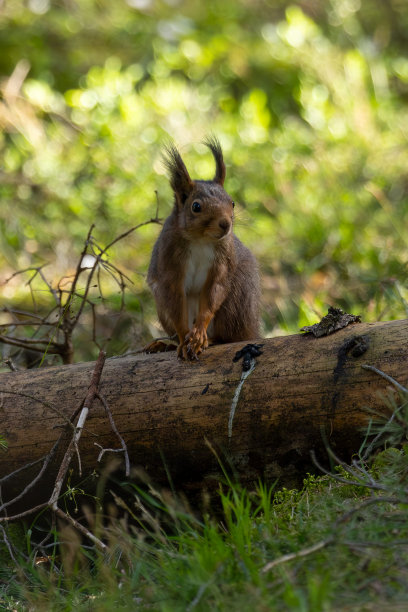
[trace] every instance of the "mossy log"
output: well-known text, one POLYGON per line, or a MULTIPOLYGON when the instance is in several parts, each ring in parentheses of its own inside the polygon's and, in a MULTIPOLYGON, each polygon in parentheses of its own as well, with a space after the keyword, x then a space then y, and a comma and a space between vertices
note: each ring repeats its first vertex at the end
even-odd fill
MULTIPOLYGON (((152 355, 140 354, 107 359, 102 373, 100 391, 106 399, 118 430, 125 441, 132 467, 141 469, 158 485, 168 486, 170 476, 173 485, 187 493, 217 481, 221 474, 220 461, 247 485, 263 477, 269 481, 279 478, 284 484, 304 475, 311 465, 310 451, 323 458, 327 443, 340 457, 347 458, 359 449, 369 417, 368 409, 383 411, 385 390, 391 385, 381 375, 363 368, 363 363, 373 366, 405 385, 408 379, 408 320, 387 322, 355 323, 331 335, 317 339, 311 335, 297 335, 261 340, 263 348, 254 368, 242 383, 242 361, 232 361, 236 353, 246 342, 211 347, 195 362, 181 362, 174 352, 152 355)), ((0 374, 1 418, 0 432, 6 439, 9 449, 0 452, 0 478, 47 455, 60 434, 62 426, 85 398, 95 363, 79 363, 72 365, 0 374)), ((112 430, 103 405, 96 399, 86 421, 79 448, 83 477, 98 469, 97 459, 101 448, 119 448, 118 439, 112 430)), ((34 488, 17 507, 48 500, 65 449, 72 434, 72 429, 34 488)), ((23 489, 42 467, 40 462, 28 469, 22 470, 2 484, 3 501, 23 489)), ((74 480, 79 463, 74 457, 74 480)), ((113 453, 106 452, 103 460, 113 453)))

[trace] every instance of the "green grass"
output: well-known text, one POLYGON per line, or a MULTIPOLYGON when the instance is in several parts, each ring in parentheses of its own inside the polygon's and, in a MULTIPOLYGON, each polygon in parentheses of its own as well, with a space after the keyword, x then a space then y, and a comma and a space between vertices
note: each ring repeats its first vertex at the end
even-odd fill
POLYGON ((103 555, 83 546, 74 532, 67 528, 53 535, 58 546, 49 548, 50 563, 35 565, 29 546, 20 554, 16 568, 10 562, 3 564, 0 602, 4 610, 77 610, 81 611, 142 610, 176 611, 193 610, 292 610, 316 612, 330 610, 402 610, 408 608, 408 492, 407 398, 403 396, 391 421, 375 426, 376 443, 383 447, 363 460, 367 445, 350 465, 338 465, 332 475, 308 475, 301 490, 291 490, 259 484, 250 492, 227 480, 220 488, 214 511, 198 517, 178 500, 164 498, 152 489, 148 492, 134 488, 130 497, 128 486, 122 497, 116 496, 116 507, 110 509, 101 534, 109 545, 109 555, 103 555), (388 445, 391 428, 393 446, 388 445))

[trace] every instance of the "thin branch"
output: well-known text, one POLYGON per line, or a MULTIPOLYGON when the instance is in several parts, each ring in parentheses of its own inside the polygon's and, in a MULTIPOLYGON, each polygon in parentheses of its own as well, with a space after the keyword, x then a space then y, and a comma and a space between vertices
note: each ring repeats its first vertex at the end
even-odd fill
POLYGON ((2 534, 3 540, 4 543, 8 550, 10 556, 15 565, 21 570, 21 563, 19 563, 14 554, 13 546, 12 545, 7 536, 6 529, 2 526, 0 526, 0 530, 2 534))
POLYGON ((365 364, 363 364, 360 366, 364 369, 374 372, 379 375, 392 384, 400 391, 405 394, 408 394, 408 389, 399 383, 394 379, 393 378, 382 371, 373 366, 365 364))
POLYGON ((53 508, 56 515, 70 523, 79 531, 85 536, 89 539, 95 544, 103 551, 107 551, 107 545, 104 543, 85 527, 71 516, 58 507, 53 508))
POLYGON ((49 507, 48 502, 44 502, 34 507, 20 513, 16 514, 12 516, 8 516, 0 517, 0 523, 3 522, 10 522, 24 518, 33 514, 39 511, 49 507))
POLYGON ((85 401, 79 416, 73 437, 61 463, 55 483, 54 489, 49 501, 50 507, 55 511, 57 507, 58 499, 60 495, 62 486, 72 458, 75 452, 85 424, 88 413, 98 392, 98 387, 106 356, 106 352, 100 351, 92 376, 91 381, 85 401))
MULTIPOLYGON (((23 518, 43 509, 50 508, 54 514, 67 521, 102 550, 106 551, 108 546, 104 543, 85 527, 68 514, 58 507, 58 500, 60 496, 62 486, 66 476, 70 463, 75 452, 78 452, 78 443, 81 436, 88 413, 92 405, 94 400, 98 395, 98 388, 106 356, 106 352, 100 351, 98 358, 95 365, 86 397, 83 403, 75 429, 70 443, 62 461, 55 482, 54 489, 48 501, 33 508, 10 517, 8 516, 0 517, 0 523, 23 518)), ((62 436, 61 436, 45 460, 43 465, 37 477, 14 500, 4 503, 2 507, 3 509, 10 504, 18 500, 30 490, 39 479, 44 472, 62 436)), ((33 461, 33 466, 37 463, 33 461)))
MULTIPOLYGON (((317 468, 325 474, 330 476, 335 480, 341 483, 366 488, 377 491, 382 491, 386 492, 389 491, 389 488, 376 483, 372 484, 367 482, 347 479, 332 473, 323 467, 318 461, 314 452, 314 451, 309 452, 313 461, 317 468)), ((404 490, 404 493, 408 492, 408 490, 404 490)))
POLYGON ((41 268, 42 268, 49 264, 43 264, 42 266, 36 267, 31 266, 15 272, 9 277, 5 279, 4 284, 5 284, 9 283, 12 279, 19 275, 23 274, 30 271, 35 271, 35 276, 41 268))
POLYGON ((397 419, 397 413, 401 410, 404 404, 398 407, 392 414, 390 418, 386 421, 381 429, 377 435, 373 439, 367 447, 362 458, 364 460, 368 458, 373 449, 384 434, 385 429, 386 430, 387 426, 391 424, 396 417, 397 419))
MULTIPOLYGON (((345 513, 334 522, 333 527, 333 534, 327 538, 318 542, 311 546, 300 550, 294 553, 290 553, 282 556, 269 562, 261 569, 261 573, 265 573, 278 565, 297 559, 305 557, 318 551, 336 542, 338 538, 338 527, 342 524, 346 523, 353 515, 368 507, 369 506, 384 503, 396 504, 407 503, 407 499, 399 499, 395 497, 373 497, 345 513)), ((348 485, 351 482, 346 481, 348 485)))
POLYGON ((295 553, 290 553, 282 556, 268 563, 261 569, 261 573, 263 574, 269 571, 273 568, 283 563, 307 556, 322 549, 331 544, 335 541, 334 535, 324 540, 319 542, 312 546, 303 549, 295 553))
POLYGON ((48 466, 56 451, 58 447, 61 440, 61 436, 53 446, 51 450, 46 457, 40 470, 37 475, 17 496, 12 499, 8 501, 3 503, 0 507, 0 513, 4 510, 9 506, 15 503, 24 497, 36 484, 40 480, 48 466))
POLYGON ((152 223, 161 224, 161 220, 157 217, 157 209, 156 211, 156 217, 149 220, 141 223, 131 228, 116 238, 104 248, 101 254, 103 254, 115 244, 119 241, 123 239, 141 227, 152 223))
MULTIPOLYGON (((138 229, 150 223, 161 223, 158 214, 159 201, 156 193, 157 202, 155 218, 150 219, 131 228, 117 237, 102 249, 94 240, 91 233, 96 225, 92 224, 89 230, 74 274, 70 283, 70 288, 65 290, 61 287, 65 276, 59 281, 57 289, 54 289, 43 273, 42 269, 45 265, 35 267, 31 266, 13 273, 5 282, 5 284, 18 275, 28 272, 33 272, 26 284, 29 286, 34 307, 37 308, 33 285, 34 280, 38 276, 44 284, 48 293, 52 295, 56 305, 45 318, 34 314, 5 308, 3 312, 9 312, 16 319, 16 325, 22 326, 29 325, 38 327, 33 337, 25 339, 17 338, 5 335, 0 335, 0 342, 22 349, 27 349, 44 354, 59 355, 65 363, 73 363, 73 351, 72 334, 82 315, 86 305, 91 306, 93 321, 93 341, 98 345, 96 341, 96 324, 95 305, 88 297, 96 270, 98 274, 98 287, 101 292, 100 269, 101 267, 109 274, 119 286, 121 293, 121 310, 123 309, 126 286, 126 281, 133 283, 122 271, 103 257, 112 246, 138 229), (47 326, 55 330, 53 334, 49 334, 50 340, 46 336, 38 339, 34 337, 42 326, 47 326), (93 251, 94 261, 92 267, 88 268, 83 267, 83 261, 89 250, 90 246, 93 251), (88 272, 83 294, 77 292, 78 282, 82 272, 88 272), (78 309, 72 318, 65 316, 76 297, 80 300, 78 309), (51 323, 49 318, 56 307, 58 311, 57 321, 51 323), (24 322, 17 319, 19 315, 24 317, 29 316, 30 320, 24 322), (66 293, 65 303, 62 302, 66 293), (34 319, 38 319, 37 323, 34 319)), ((0 329, 7 328, 8 324, 1 324, 0 329)))
POLYGON ((70 293, 73 295, 75 293, 78 280, 82 270, 83 270, 82 265, 83 258, 85 257, 89 243, 91 239, 91 234, 96 224, 92 224, 88 232, 83 249, 81 253, 80 257, 72 284, 70 293))
POLYGON ((6 336, 2 335, 0 337, 0 341, 6 344, 15 345, 21 347, 21 344, 24 343, 23 347, 32 350, 43 351, 44 348, 33 346, 36 344, 42 344, 46 346, 50 344, 54 349, 58 348, 60 345, 56 343, 52 342, 50 343, 50 340, 44 339, 45 340, 39 339, 29 338, 20 340, 6 336))
POLYGON ((97 396, 103 405, 105 409, 107 415, 109 419, 110 424, 113 431, 117 437, 121 445, 121 449, 124 453, 125 461, 125 472, 127 477, 130 476, 130 463, 127 446, 123 438, 120 434, 117 428, 108 404, 105 398, 98 391, 97 396))
MULTIPOLYGON (((98 391, 98 387, 103 367, 105 362, 106 354, 101 351, 95 365, 88 391, 79 416, 77 426, 75 427, 73 436, 62 461, 56 478, 53 492, 49 500, 30 509, 11 516, 6 516, 0 517, 0 523, 17 520, 35 513, 46 508, 50 508, 56 513, 65 518, 73 524, 93 541, 104 549, 105 545, 98 540, 94 535, 90 536, 88 530, 82 526, 78 527, 79 523, 59 509, 57 504, 61 489, 72 458, 77 448, 78 442, 82 432, 88 412, 98 391)), ((62 434, 48 455, 39 460, 35 461, 31 464, 27 465, 4 477, 0 482, 7 480, 15 474, 36 464, 45 459, 44 464, 39 472, 42 475, 53 455, 62 437, 62 434)), ((30 483, 24 490, 24 491, 10 502, 6 502, 2 507, 2 509, 19 499, 31 489, 34 483, 30 483)), ((52 406, 43 400, 29 396, 29 397, 55 410, 52 406)), ((72 418, 67 423, 72 427, 72 421, 80 410, 76 410, 72 418)), ((26 395, 20 393, 5 391, 18 395, 26 395)), ((39 480, 39 474, 34 481, 39 480)))
POLYGON ((8 323, 4 323, 0 324, 0 328, 16 327, 21 326, 40 326, 44 325, 53 326, 55 325, 55 323, 46 321, 41 319, 40 321, 35 320, 31 321, 15 321, 8 323))
POLYGON ((48 454, 30 463, 26 464, 23 466, 8 474, 0 479, 0 485, 9 480, 13 477, 21 472, 34 466, 43 461, 48 457, 49 453, 46 453, 48 454))
MULTIPOLYGON (((58 307, 61 307, 61 303, 57 292, 53 289, 51 284, 49 283, 45 277, 45 276, 42 271, 42 266, 38 268, 38 273, 42 280, 46 286, 49 292, 53 295, 55 302, 58 307)), ((29 282, 28 284, 29 284, 34 280, 34 276, 29 282)))
MULTIPOLYGON (((23 311, 24 310, 15 309, 11 309, 6 306, 0 310, 0 312, 6 313, 19 316, 31 317, 39 319, 41 321, 43 321, 43 317, 35 313, 23 311)), ((17 324, 18 319, 13 323, 13 324, 17 324)), ((54 311, 55 307, 53 307, 54 311)))
POLYGON ((63 412, 48 402, 42 399, 29 394, 24 393, 19 391, 13 391, 8 389, 4 389, 0 388, 0 392, 5 394, 14 395, 27 398, 37 402, 43 405, 47 408, 51 410, 64 420, 67 424, 73 427, 71 419, 65 416, 63 412))
POLYGON ((105 453, 109 452, 116 453, 122 453, 124 449, 120 448, 113 449, 111 448, 105 448, 98 443, 95 443, 93 444, 101 449, 97 459, 97 462, 100 463, 105 453))

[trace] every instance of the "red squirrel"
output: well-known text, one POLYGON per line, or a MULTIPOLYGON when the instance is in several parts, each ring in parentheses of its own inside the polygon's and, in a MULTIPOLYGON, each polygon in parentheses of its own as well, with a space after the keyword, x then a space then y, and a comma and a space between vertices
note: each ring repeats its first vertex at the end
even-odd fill
MULTIPOLYGON (((259 336, 259 315, 260 293, 258 267, 255 258, 233 233, 234 203, 223 187, 226 173, 222 150, 218 140, 213 136, 206 139, 204 143, 211 151, 217 165, 213 180, 192 180, 176 147, 172 144, 166 147, 164 161, 170 174, 170 183, 174 193, 174 206, 171 214, 166 220, 153 249, 147 280, 155 298, 159 320, 165 331, 171 336, 178 334, 178 358, 193 360, 213 342, 230 342, 254 339, 259 336)), ((145 347, 145 352, 157 352, 166 350, 169 346, 158 340, 145 347)))

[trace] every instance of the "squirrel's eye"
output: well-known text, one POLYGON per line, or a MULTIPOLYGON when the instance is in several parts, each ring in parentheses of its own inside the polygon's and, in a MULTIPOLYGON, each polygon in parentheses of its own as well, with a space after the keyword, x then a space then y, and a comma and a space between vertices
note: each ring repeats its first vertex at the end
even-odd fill
POLYGON ((193 212, 196 213, 202 212, 201 211, 201 204, 198 202, 196 201, 192 203, 192 207, 191 207, 193 212))
POLYGON ((231 202, 233 209, 235 206, 235 202, 233 201, 231 202))

